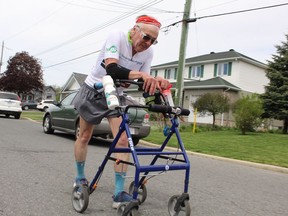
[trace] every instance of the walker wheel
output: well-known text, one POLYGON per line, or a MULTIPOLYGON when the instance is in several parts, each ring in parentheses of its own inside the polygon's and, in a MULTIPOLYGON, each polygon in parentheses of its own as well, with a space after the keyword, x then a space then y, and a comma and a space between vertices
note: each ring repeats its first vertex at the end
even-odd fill
POLYGON ((88 187, 83 185, 77 185, 73 188, 72 195, 72 203, 74 210, 78 212, 78 213, 82 213, 87 209, 89 201, 89 196, 88 187))
MULTIPOLYGON (((147 197, 147 189, 145 185, 146 184, 142 184, 138 189, 138 194, 137 199, 139 200, 140 204, 144 203, 147 197)), ((133 195, 134 184, 134 180, 133 183, 132 181, 129 187, 129 194, 133 195)))
POLYGON ((191 213, 191 209, 190 204, 188 199, 183 200, 182 203, 177 203, 177 201, 179 202, 180 195, 175 195, 171 197, 168 202, 168 211, 170 216, 178 215, 181 216, 181 215, 186 216, 190 216, 191 213), (179 206, 175 206, 179 204, 179 206))
POLYGON ((137 216, 138 214, 139 205, 138 201, 132 200, 134 201, 132 201, 128 203, 121 203, 117 209, 117 216, 137 216))

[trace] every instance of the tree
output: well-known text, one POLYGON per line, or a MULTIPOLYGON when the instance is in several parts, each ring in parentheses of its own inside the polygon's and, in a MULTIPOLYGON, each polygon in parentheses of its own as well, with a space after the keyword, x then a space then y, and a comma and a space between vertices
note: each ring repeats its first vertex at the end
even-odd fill
POLYGON ((266 71, 266 75, 270 81, 268 85, 265 88, 265 92, 262 96, 264 109, 265 112, 263 116, 265 117, 272 118, 280 120, 283 120, 283 133, 287 135, 288 129, 288 34, 284 36, 286 36, 286 41, 279 45, 275 45, 278 54, 272 55, 272 61, 268 61, 268 67, 266 71))
POLYGON ((9 59, 7 69, 1 77, 0 80, 0 87, 2 90, 9 91, 17 92, 18 94, 22 93, 26 93, 35 90, 42 90, 44 85, 43 82, 43 71, 40 62, 35 58, 29 55, 28 52, 22 52, 20 53, 16 53, 15 56, 9 59))
POLYGON ((56 92, 56 101, 60 101, 61 87, 56 85, 51 86, 53 87, 53 88, 56 92))
POLYGON ((198 111, 199 112, 204 115, 207 113, 212 115, 213 117, 213 127, 215 127, 215 119, 217 114, 227 112, 229 109, 229 100, 227 96, 225 94, 221 93, 208 93, 204 94, 197 99, 193 105, 195 109, 196 107, 198 111))
POLYGON ((262 102, 259 97, 255 94, 251 94, 253 95, 248 95, 236 101, 234 105, 233 106, 233 114, 235 119, 236 125, 236 127, 240 129, 243 135, 245 135, 247 131, 251 131, 254 128, 260 126, 260 125, 262 121, 261 116, 263 113, 263 106, 262 102))

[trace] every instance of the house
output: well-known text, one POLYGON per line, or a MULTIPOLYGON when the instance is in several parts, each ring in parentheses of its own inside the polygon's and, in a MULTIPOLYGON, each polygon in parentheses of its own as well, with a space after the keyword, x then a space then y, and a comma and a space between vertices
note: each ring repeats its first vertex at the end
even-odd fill
POLYGON ((44 86, 43 90, 41 91, 34 91, 36 90, 29 92, 31 93, 24 93, 20 95, 22 101, 26 101, 29 100, 29 101, 33 100, 37 102, 41 102, 40 101, 45 99, 56 100, 56 93, 55 89, 51 86, 44 86))
MULTIPOLYGON (((221 92, 229 97, 231 102, 235 101, 244 95, 254 93, 264 93, 264 86, 268 84, 269 80, 266 76, 265 70, 267 66, 263 63, 235 51, 232 48, 231 50, 217 53, 213 52, 207 54, 186 59, 183 75, 184 82, 181 105, 192 112, 190 114, 185 120, 189 122, 194 122, 194 109, 192 105, 198 97, 207 92, 221 92)), ((174 61, 152 66, 150 74, 154 76, 161 76, 167 79, 173 84, 172 91, 176 92, 176 88, 178 61, 174 61)), ((64 94, 77 89, 82 85, 87 75, 75 73, 73 73, 63 88, 62 93, 64 94)), ((233 126, 234 124, 231 111, 228 113, 224 113, 220 115, 216 116, 216 124, 226 126, 233 126)), ((125 91, 136 99, 141 103, 145 102, 141 94, 135 86, 125 91)), ((212 116, 203 116, 197 115, 197 122, 202 123, 212 123, 212 116)))
POLYGON ((84 82, 87 76, 88 75, 84 74, 73 72, 67 81, 62 88, 60 95, 60 100, 62 100, 68 94, 74 91, 79 89, 84 82))
MULTIPOLYGON (((208 92, 221 92, 225 94, 229 97, 231 102, 235 101, 244 95, 254 93, 262 94, 265 90, 265 87, 269 82, 265 72, 267 66, 263 63, 235 51, 232 48, 231 50, 217 53, 213 52, 207 54, 186 59, 183 73, 184 85, 181 105, 185 108, 187 108, 192 111, 187 119, 188 122, 194 122, 194 109, 192 105, 198 97, 208 92)), ((175 61, 159 65, 153 66, 151 72, 152 76, 162 76, 167 79, 169 79, 172 84, 173 82, 174 92, 177 88, 176 85, 178 61, 175 61)), ((221 125, 230 126, 234 125, 233 117, 231 111, 228 113, 224 113, 220 115, 216 116, 216 124, 221 125)), ((197 115, 197 122, 204 123, 212 123, 212 116, 203 116, 197 115)))

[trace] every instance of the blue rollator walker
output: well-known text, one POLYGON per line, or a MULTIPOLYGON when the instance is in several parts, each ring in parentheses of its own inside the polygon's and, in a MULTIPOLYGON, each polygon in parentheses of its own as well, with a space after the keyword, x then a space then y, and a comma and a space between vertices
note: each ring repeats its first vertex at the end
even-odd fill
MULTIPOLYGON (((117 136, 114 139, 104 159, 89 186, 79 185, 73 188, 72 197, 72 204, 75 211, 82 213, 87 209, 89 201, 89 195, 93 193, 97 187, 97 186, 108 160, 111 160, 118 164, 122 163, 130 165, 135 167, 135 174, 134 181, 130 184, 129 193, 133 196, 133 200, 128 203, 122 203, 117 210, 117 215, 122 216, 132 216, 137 215, 139 207, 147 199, 147 190, 146 186, 148 174, 151 172, 164 172, 176 170, 185 170, 184 190, 182 194, 172 196, 168 202, 168 211, 170 216, 175 215, 181 215, 190 216, 191 210, 188 191, 190 168, 190 163, 178 130, 179 122, 179 115, 189 116, 190 111, 179 107, 173 107, 169 106, 169 102, 160 91, 154 95, 154 99, 144 105, 135 105, 121 106, 118 108, 121 114, 122 119, 117 136), (142 108, 147 109, 152 112, 162 113, 164 116, 164 120, 167 119, 172 123, 170 129, 164 129, 164 134, 166 137, 162 145, 158 147, 147 147, 135 148, 129 128, 129 119, 128 110, 131 108, 142 108), (164 149, 173 135, 177 136, 178 146, 178 151, 164 151, 164 149), (112 154, 117 152, 126 153, 132 153, 133 162, 119 160, 111 156, 112 154), (128 148, 118 148, 116 145, 122 133, 126 133, 128 140, 128 148), (144 156, 149 154, 153 158, 149 165, 141 165, 139 161, 139 156, 144 156), (157 163, 158 159, 162 159, 167 160, 164 164, 157 163), (171 160, 170 164, 166 162, 171 160)), ((121 82, 140 85, 143 84, 129 80, 116 80, 114 85, 119 86, 121 82)), ((145 93, 143 95, 145 98, 145 93)))

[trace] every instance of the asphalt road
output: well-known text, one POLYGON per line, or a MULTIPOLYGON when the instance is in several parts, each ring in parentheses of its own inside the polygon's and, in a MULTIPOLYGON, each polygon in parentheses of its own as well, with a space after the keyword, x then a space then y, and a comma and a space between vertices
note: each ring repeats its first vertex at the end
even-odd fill
MULTIPOLYGON (((60 133, 53 135, 47 135, 43 133, 41 124, 26 120, 0 117, 0 179, 1 183, 0 194, 0 215, 11 216, 67 216, 80 215, 73 210, 71 203, 71 193, 75 172, 73 150, 73 137, 60 133)), ((191 168, 189 192, 192 211, 192 216, 284 216, 288 215, 288 175, 283 173, 260 169, 234 163, 209 158, 190 155, 191 168)), ((167 203, 172 195, 183 193, 184 171, 171 171, 166 174, 157 176, 147 183, 148 197, 144 204, 140 206, 139 215, 168 216, 167 203)), ((97 190, 90 197, 90 203, 83 215, 91 215, 104 216, 116 215, 116 211, 111 208, 114 178, 112 168, 113 162, 109 162, 104 172, 97 190)), ((91 180, 108 149, 108 143, 94 140, 90 146, 86 163, 86 174, 91 180)), ((128 175, 133 176, 134 167, 130 167, 128 175)), ((128 179, 126 186, 134 179, 128 179)), ((143 160, 150 160, 148 155, 143 160)))

